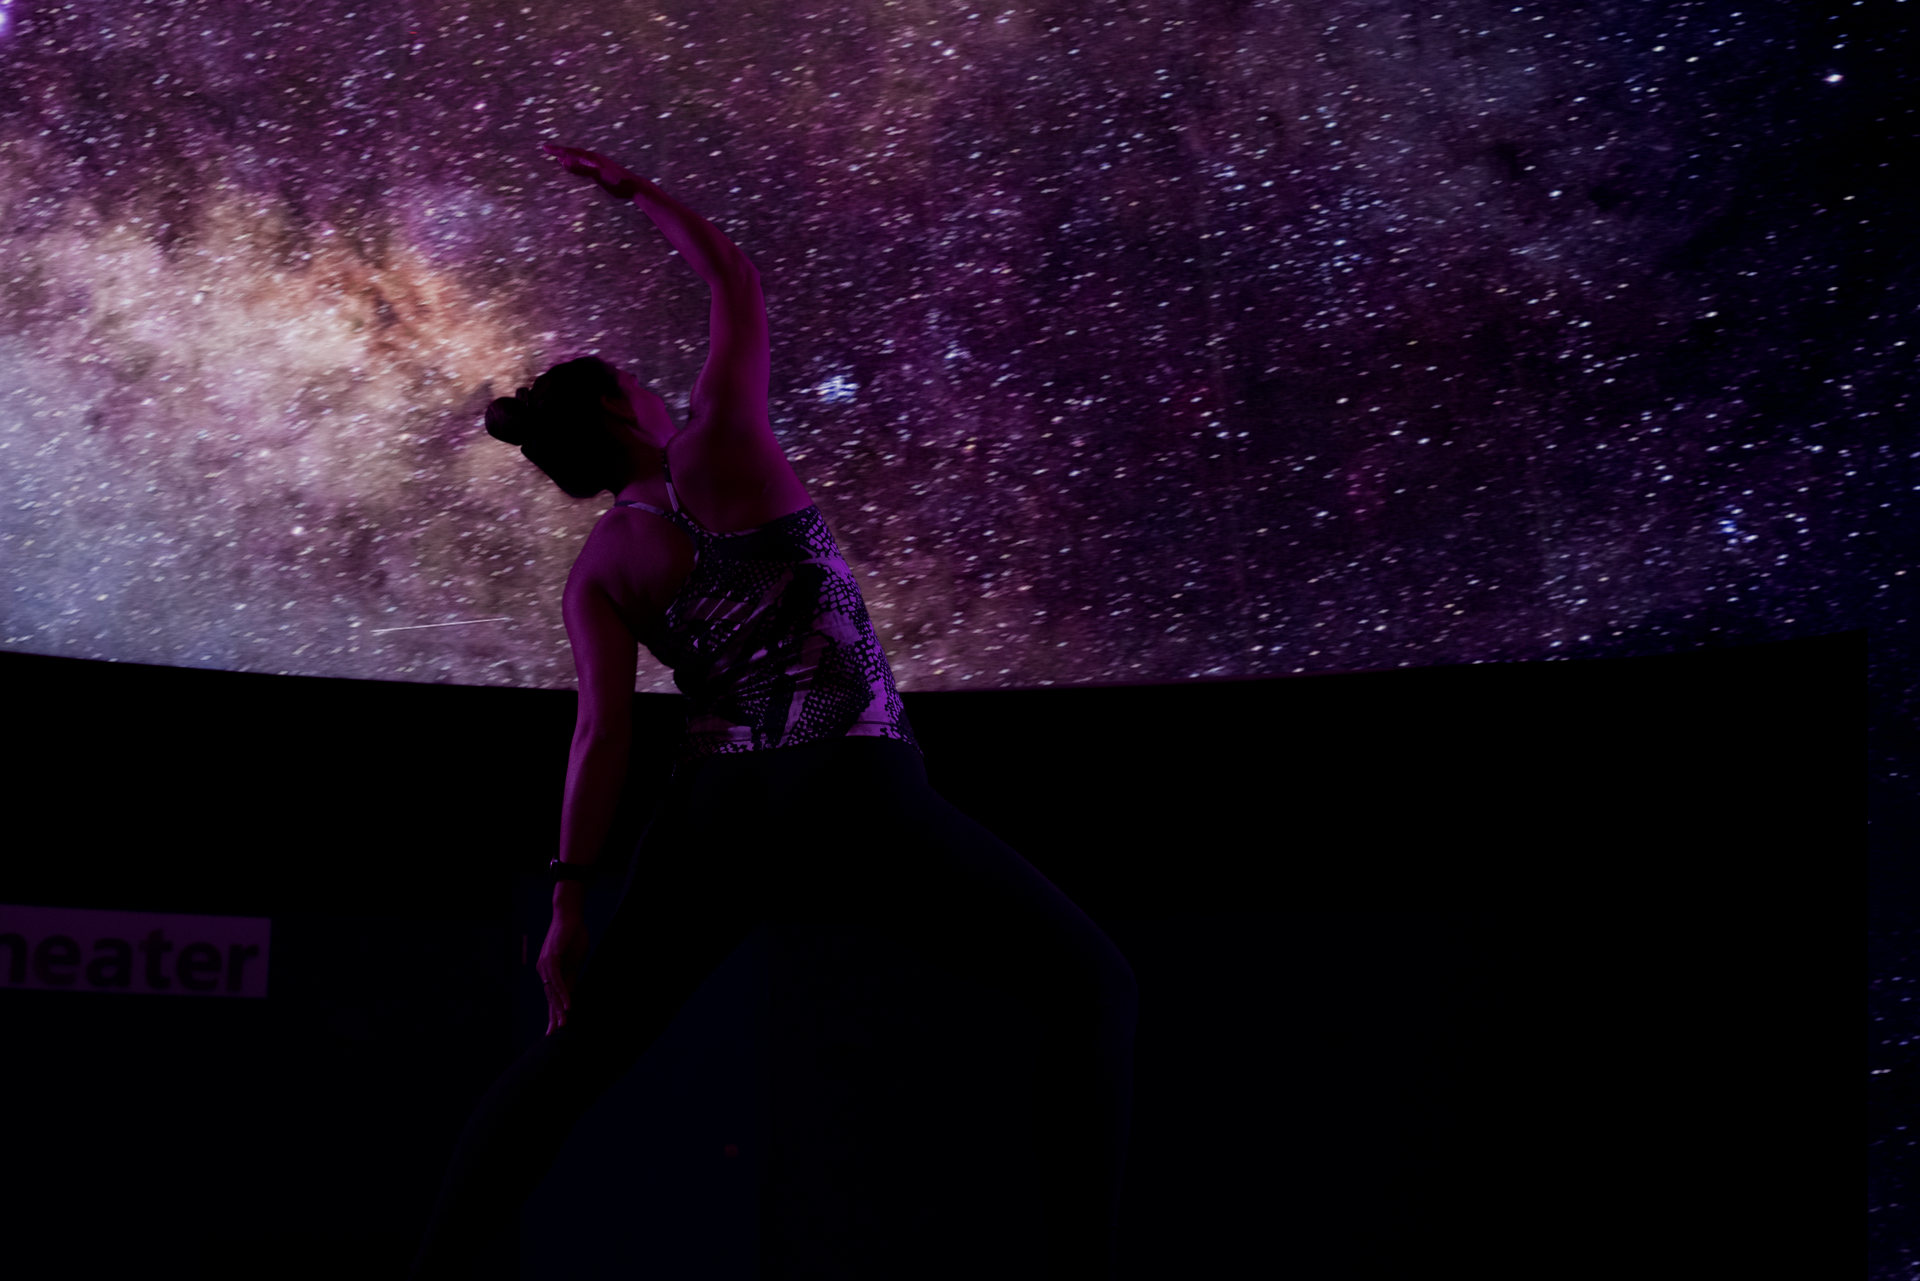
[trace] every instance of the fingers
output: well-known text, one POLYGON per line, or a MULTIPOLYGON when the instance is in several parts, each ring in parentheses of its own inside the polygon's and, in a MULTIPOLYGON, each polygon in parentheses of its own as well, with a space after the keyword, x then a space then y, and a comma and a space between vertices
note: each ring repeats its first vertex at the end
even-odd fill
POLYGON ((564 1024, 568 998, 565 982, 551 952, 552 943, 551 939, 534 966, 541 982, 542 991, 548 1007, 547 1034, 551 1033, 564 1024))
POLYGON ((546 1031, 548 1035, 565 1025, 570 1005, 570 998, 564 985, 550 978, 543 978, 543 987, 549 1010, 549 1016, 546 1031))
POLYGON ((587 932, 579 921, 566 919, 556 909, 556 915, 535 967, 540 977, 549 1012, 547 1031, 549 1035, 567 1024, 571 1006, 571 980, 577 976, 588 946, 587 932))
POLYGON ((543 144, 543 149, 567 171, 578 176, 597 178, 600 170, 597 157, 580 149, 561 146, 556 144, 543 144))
POLYGON ((574 172, 596 172, 606 163, 604 158, 595 153, 579 148, 570 147, 550 143, 543 145, 543 150, 574 172))
POLYGON ((598 153, 549 143, 542 148, 572 174, 593 179, 611 191, 627 176, 621 166, 598 153))

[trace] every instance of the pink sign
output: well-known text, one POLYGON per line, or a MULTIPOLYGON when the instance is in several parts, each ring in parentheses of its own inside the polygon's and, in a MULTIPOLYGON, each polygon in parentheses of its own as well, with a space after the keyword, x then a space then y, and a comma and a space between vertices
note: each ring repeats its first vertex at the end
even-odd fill
POLYGON ((0 905, 0 987, 175 996, 266 997, 270 919, 0 905))

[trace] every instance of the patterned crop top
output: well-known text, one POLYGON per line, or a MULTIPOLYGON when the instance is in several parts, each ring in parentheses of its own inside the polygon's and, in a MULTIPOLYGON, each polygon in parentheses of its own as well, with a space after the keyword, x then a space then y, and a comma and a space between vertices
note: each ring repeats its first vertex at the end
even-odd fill
POLYGON ((809 506, 751 530, 722 535, 707 531, 682 510, 669 478, 670 512, 637 502, 615 502, 663 516, 683 531, 696 549, 693 569, 650 636, 638 638, 674 672, 675 683, 691 702, 686 731, 676 756, 676 772, 710 755, 787 747, 839 736, 885 737, 919 748, 857 582, 817 507, 809 506))

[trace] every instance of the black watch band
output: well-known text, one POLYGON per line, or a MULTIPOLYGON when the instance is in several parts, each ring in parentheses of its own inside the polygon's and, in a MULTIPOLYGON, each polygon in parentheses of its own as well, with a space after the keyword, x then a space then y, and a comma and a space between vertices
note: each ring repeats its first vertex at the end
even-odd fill
POLYGON ((593 866, 564 862, 557 858, 550 861, 548 865, 549 882, 557 883, 564 880, 589 881, 593 876, 593 866))

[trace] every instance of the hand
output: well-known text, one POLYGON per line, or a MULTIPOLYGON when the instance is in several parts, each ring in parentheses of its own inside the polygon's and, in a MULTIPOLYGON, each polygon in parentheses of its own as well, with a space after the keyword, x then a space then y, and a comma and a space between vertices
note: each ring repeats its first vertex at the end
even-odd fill
POLYGON ((549 1008, 549 1016, 546 1033, 550 1035, 565 1024, 570 1008, 572 989, 589 949, 590 939, 583 918, 577 909, 569 911, 556 907, 549 930, 536 963, 549 1008))
POLYGON ((623 200, 630 199, 639 192, 644 181, 611 159, 590 151, 550 143, 543 145, 543 149, 570 173, 593 179, 610 195, 623 200))

